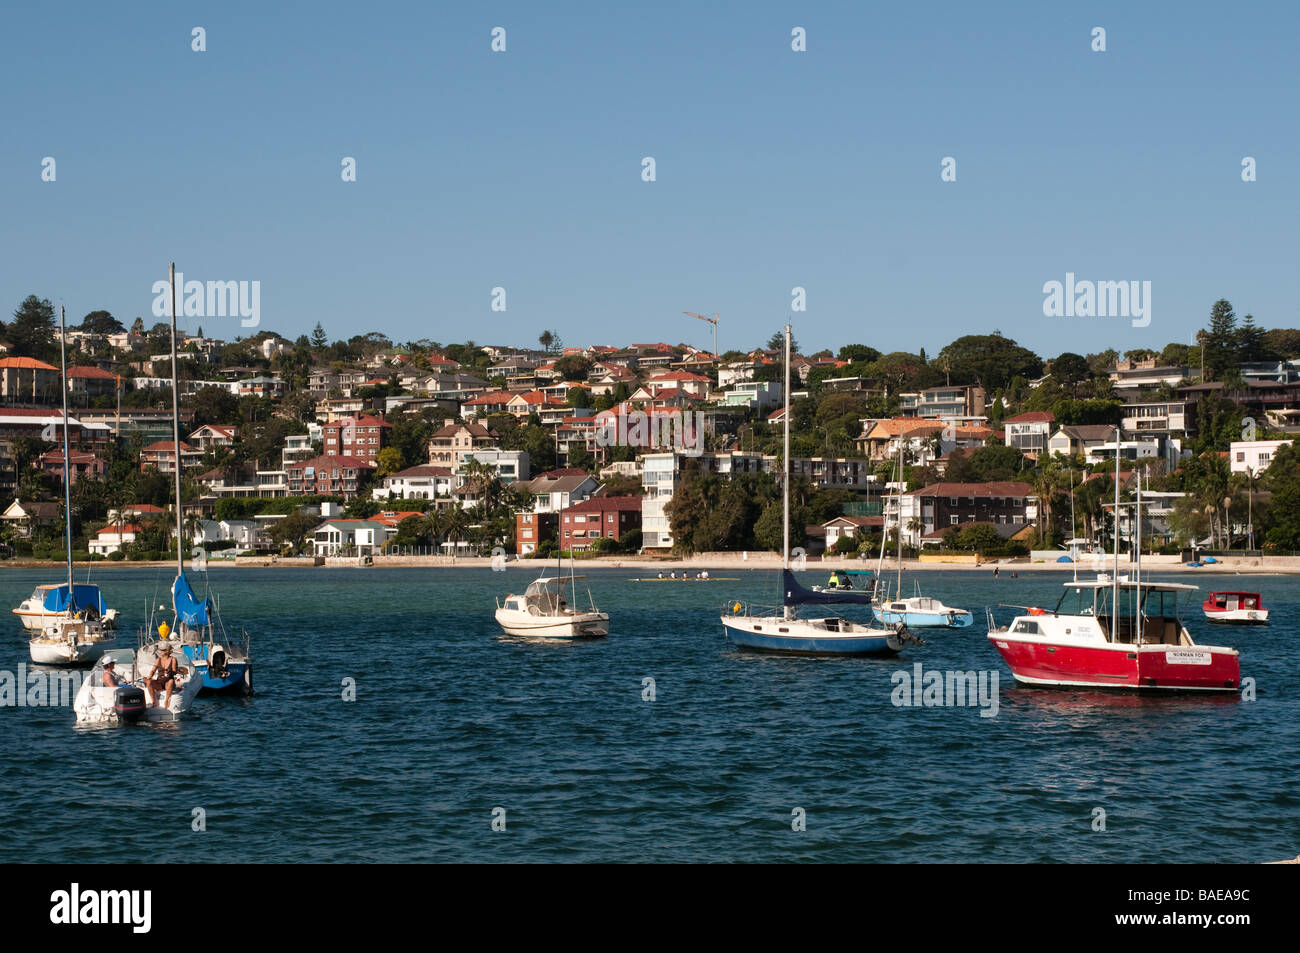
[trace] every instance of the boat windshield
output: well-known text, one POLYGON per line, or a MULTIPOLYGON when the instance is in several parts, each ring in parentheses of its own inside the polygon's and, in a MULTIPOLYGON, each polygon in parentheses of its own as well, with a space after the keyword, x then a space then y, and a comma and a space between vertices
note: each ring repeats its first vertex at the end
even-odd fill
POLYGON ((1141 643, 1183 645, 1181 617, 1177 591, 1153 588, 1143 585, 1140 590, 1140 604, 1138 587, 1130 583, 1121 583, 1118 589, 1118 607, 1114 605, 1115 590, 1111 587, 1069 587, 1056 608, 1058 614, 1095 616, 1107 639, 1114 642, 1133 643, 1137 641, 1139 626, 1137 615, 1139 607, 1141 614, 1141 643))

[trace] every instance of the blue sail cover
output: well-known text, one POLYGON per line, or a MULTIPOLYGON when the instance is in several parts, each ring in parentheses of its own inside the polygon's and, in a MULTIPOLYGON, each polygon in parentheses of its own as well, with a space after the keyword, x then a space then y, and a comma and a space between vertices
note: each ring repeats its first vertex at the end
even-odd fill
MULTIPOLYGON (((73 603, 76 610, 92 607, 96 608, 101 616, 108 611, 108 607, 97 585, 78 584, 73 586, 73 603)), ((65 612, 68 607, 68 586, 64 584, 47 590, 42 604, 45 612, 65 612)))
POLYGON ((183 573, 179 573, 172 586, 173 604, 179 620, 192 627, 197 627, 209 625, 210 602, 206 600, 199 600, 193 591, 183 573))
POLYGON ((790 570, 783 570, 784 605, 789 606, 804 604, 835 604, 848 603, 869 605, 872 601, 871 589, 826 591, 817 592, 803 587, 799 584, 790 570))

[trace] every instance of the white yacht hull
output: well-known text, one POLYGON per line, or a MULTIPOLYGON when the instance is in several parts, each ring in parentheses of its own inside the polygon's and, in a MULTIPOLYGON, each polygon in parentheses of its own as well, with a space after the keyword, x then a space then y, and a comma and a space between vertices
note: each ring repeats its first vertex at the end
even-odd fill
POLYGON ((495 615, 496 620, 502 629, 510 635, 554 639, 597 638, 607 636, 609 631, 609 616, 605 613, 577 613, 561 616, 540 616, 503 609, 497 609, 495 615))
POLYGON ((78 620, 69 620, 64 617, 54 617, 39 634, 31 639, 29 645, 31 658, 34 663, 48 665, 81 665, 94 664, 106 650, 115 646, 115 636, 105 632, 95 623, 85 623, 78 620))

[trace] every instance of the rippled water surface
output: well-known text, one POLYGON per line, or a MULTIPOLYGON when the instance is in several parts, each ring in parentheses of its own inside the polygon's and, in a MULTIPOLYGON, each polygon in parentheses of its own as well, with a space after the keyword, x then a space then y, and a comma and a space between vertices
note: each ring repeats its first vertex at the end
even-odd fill
MULTIPOLYGON (((714 572, 737 582, 635 583, 628 569, 591 570, 591 589, 612 620, 609 639, 577 644, 536 644, 504 637, 493 623, 493 598, 523 587, 532 572, 513 567, 504 574, 482 569, 215 569, 209 574, 226 619, 252 633, 257 693, 252 699, 200 699, 190 720, 171 726, 75 730, 71 708, 0 707, 5 783, 0 791, 0 861, 847 861, 854 862, 967 861, 1256 862, 1300 854, 1300 724, 1295 665, 1300 580, 1283 576, 1193 576, 1202 587, 1260 590, 1275 616, 1268 628, 1216 628, 1188 614, 1195 639, 1241 648, 1243 675, 1256 679, 1259 698, 1155 697, 1018 688, 985 636, 983 606, 993 602, 1053 605, 1065 577, 1052 574, 931 573, 918 576, 927 592, 976 612, 974 629, 929 633, 928 644, 892 660, 785 658, 738 651, 724 639, 718 609, 731 600, 775 601, 775 573, 714 572), (981 718, 978 709, 893 707, 890 676, 917 663, 932 668, 999 672, 998 716, 981 718), (356 679, 356 701, 341 700, 343 679, 356 679), (207 831, 191 831, 192 811, 206 811, 207 831), (807 830, 791 831, 793 809, 806 811, 807 830), (1106 811, 1106 832, 1092 831, 1094 807, 1106 811), (506 832, 491 829, 496 807, 505 808, 506 832), (655 701, 642 700, 644 677, 655 679, 655 701)), ((120 640, 132 645, 148 604, 167 600, 169 572, 117 568, 95 576, 125 618, 120 640)), ((13 607, 50 572, 0 571, 0 608, 13 607)), ((13 671, 29 657, 17 619, 0 623, 0 669, 13 671)))

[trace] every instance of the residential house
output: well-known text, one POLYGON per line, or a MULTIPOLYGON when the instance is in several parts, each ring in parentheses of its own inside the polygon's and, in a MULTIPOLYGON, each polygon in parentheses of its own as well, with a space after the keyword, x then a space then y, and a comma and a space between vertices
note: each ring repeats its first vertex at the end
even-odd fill
POLYGON ((66 376, 69 395, 74 396, 84 395, 89 398, 114 395, 118 388, 119 376, 95 366, 76 366, 68 368, 66 376))
POLYGON ((986 483, 940 483, 903 493, 901 511, 893 497, 885 499, 885 523, 888 531, 895 530, 901 521, 904 544, 919 547, 922 536, 971 523, 1009 524, 1016 527, 1037 521, 1037 502, 1032 485, 1021 481, 994 481, 986 483))
POLYGON ((106 557, 112 553, 124 551, 127 545, 134 542, 141 530, 139 525, 132 523, 127 523, 120 526, 111 524, 99 530, 95 536, 88 541, 88 550, 90 554, 106 557))
POLYGON ((985 414, 986 396, 985 389, 977 385, 960 385, 929 388, 919 392, 900 393, 899 416, 938 418, 979 423, 985 414))
POLYGON ((23 501, 15 499, 4 511, 0 518, 13 527, 13 533, 17 538, 31 539, 35 531, 63 524, 61 503, 53 501, 23 501))
POLYGON ((560 548, 564 551, 578 551, 590 549, 596 541, 603 538, 618 542, 628 533, 641 528, 641 498, 637 496, 619 496, 615 497, 594 497, 565 508, 560 513, 560 548))
POLYGON ((1025 455, 1034 459, 1048 450, 1048 442, 1055 425, 1055 417, 1051 412, 1041 411, 1024 412, 1003 420, 1006 437, 1006 445, 1015 448, 1025 455))
POLYGON ((460 480, 450 467, 428 464, 422 464, 399 471, 382 478, 380 485, 372 490, 373 499, 424 499, 431 500, 450 497, 460 480))
POLYGON ((869 533, 883 530, 884 516, 838 516, 822 524, 821 527, 824 532, 824 545, 827 552, 831 552, 842 538, 861 539, 869 533))
POLYGON ((295 462, 286 467, 288 494, 292 496, 311 495, 341 496, 345 499, 352 499, 358 495, 362 481, 375 467, 369 461, 346 456, 324 455, 306 460, 295 462))
POLYGON ((1114 437, 1115 428, 1108 425, 1066 425, 1058 428, 1048 441, 1048 454, 1061 454, 1071 458, 1086 454, 1094 447, 1114 437))
MULTIPOLYGON (((71 450, 69 454, 69 482, 74 485, 81 477, 88 477, 95 481, 102 478, 106 470, 106 462, 91 452, 71 450)), ((64 473, 64 457, 62 447, 44 452, 37 458, 36 465, 45 474, 61 481, 64 473)))
POLYGON ((515 540, 516 544, 516 553, 521 556, 528 555, 536 551, 538 546, 545 541, 556 542, 557 536, 559 513, 555 512, 536 513, 529 511, 516 512, 515 540))
POLYGON ((1257 441, 1235 441, 1230 443, 1229 456, 1230 470, 1234 473, 1246 473, 1252 475, 1258 475, 1269 468, 1279 448, 1290 444, 1291 440, 1259 440, 1257 441))
POLYGON ((7 403, 53 403, 60 400, 60 370, 51 365, 31 357, 2 357, 0 361, 0 399, 7 403))
MULTIPOLYGON (((140 452, 140 470, 144 471, 152 466, 162 473, 174 473, 176 469, 176 444, 170 440, 161 440, 144 447, 140 452)), ((192 469, 201 465, 203 453, 182 440, 179 445, 182 470, 192 469)))
POLYGON ((444 426, 434 433, 430 439, 428 452, 430 463, 455 469, 458 467, 464 454, 478 450, 495 449, 499 447, 500 438, 497 432, 478 423, 457 423, 452 420, 446 420, 444 426))
POLYGON ((238 435, 237 427, 222 425, 203 425, 193 430, 188 436, 187 442, 196 447, 203 453, 207 453, 218 447, 232 447, 238 435))
POLYGON ((348 417, 324 424, 321 431, 324 455, 352 457, 366 461, 372 465, 376 463, 379 451, 387 444, 387 433, 392 427, 381 417, 364 416, 348 417))

